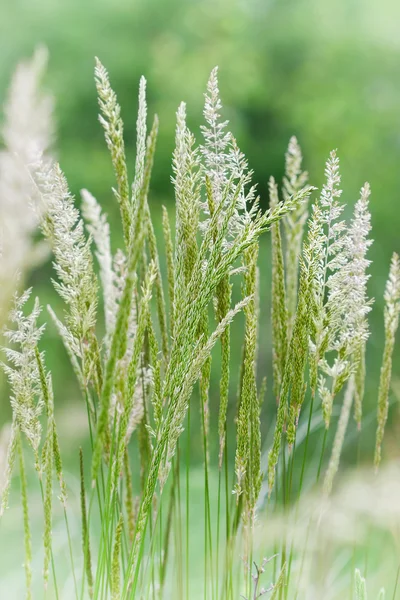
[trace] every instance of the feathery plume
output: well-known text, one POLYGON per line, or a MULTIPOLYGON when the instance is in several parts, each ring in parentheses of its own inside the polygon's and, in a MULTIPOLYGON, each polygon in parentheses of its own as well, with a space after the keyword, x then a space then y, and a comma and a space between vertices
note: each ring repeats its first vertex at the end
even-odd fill
POLYGON ((95 73, 95 79, 101 113, 99 116, 99 120, 105 132, 105 138, 111 157, 117 182, 117 190, 113 190, 120 206, 123 230, 126 248, 130 248, 130 239, 132 219, 132 206, 130 202, 130 192, 129 187, 125 153, 125 147, 123 135, 123 122, 120 114, 121 110, 117 100, 117 96, 111 87, 107 71, 98 58, 96 58, 95 73))
POLYGON ((199 168, 200 162, 199 152, 195 145, 195 138, 186 125, 186 105, 182 102, 178 108, 175 141, 175 149, 173 155, 173 174, 172 181, 174 185, 176 206, 176 235, 175 258, 175 312, 181 303, 196 260, 198 251, 196 237, 199 224, 200 198, 200 182, 201 173, 199 168))
MULTIPOLYGON (((308 215, 308 203, 304 202, 295 210, 285 216, 283 222, 286 246, 285 262, 286 285, 288 320, 288 335, 289 339, 293 324, 296 307, 298 280, 298 261, 301 250, 301 246, 304 230, 308 215)), ((285 201, 306 186, 308 178, 308 173, 302 170, 302 151, 295 136, 291 137, 285 157, 285 175, 283 181, 283 197, 285 201)))
MULTIPOLYGON (((251 181, 252 171, 248 170, 247 160, 239 148, 232 134, 226 130, 229 121, 222 121, 220 112, 222 108, 218 85, 218 68, 214 67, 210 75, 205 96, 204 117, 207 124, 201 127, 204 139, 204 144, 200 149, 203 159, 203 173, 209 179, 211 186, 211 193, 215 207, 219 207, 221 203, 226 210, 229 206, 234 195, 237 199, 230 219, 225 243, 232 243, 231 239, 241 230, 256 213, 258 209, 258 201, 255 197, 255 186, 251 186, 247 192, 246 188, 251 181)), ((201 223, 202 232, 207 230, 210 224, 210 209, 208 201, 201 204, 206 217, 201 223)))
POLYGON ((59 166, 55 164, 48 169, 43 168, 37 175, 39 184, 47 209, 42 224, 43 233, 50 243, 54 254, 54 260, 53 265, 58 277, 58 281, 53 281, 54 287, 69 309, 65 314, 66 326, 68 330, 68 337, 65 343, 72 347, 73 352, 81 361, 84 380, 86 384, 93 375, 93 364, 96 360, 96 343, 94 330, 96 323, 98 286, 96 276, 94 272, 92 255, 90 249, 91 240, 84 237, 84 224, 74 203, 74 199, 69 192, 67 181, 59 166))
POLYGON ((388 412, 388 398, 391 378, 392 366, 392 358, 395 340, 395 337, 399 322, 400 306, 400 260, 398 255, 394 252, 391 262, 389 275, 384 296, 385 302, 384 322, 385 328, 385 343, 380 376, 377 417, 378 423, 376 435, 376 439, 374 463, 376 470, 379 466, 381 457, 381 449, 388 412))
POLYGON ((146 79, 142 76, 139 83, 138 112, 136 127, 137 134, 136 147, 135 175, 132 187, 132 197, 133 211, 139 202, 139 198, 143 184, 145 172, 146 142, 146 134, 147 130, 146 123, 147 115, 146 92, 146 79))
POLYGON ((313 281, 311 294, 313 325, 314 334, 311 339, 310 346, 312 358, 310 366, 310 384, 313 392, 316 388, 318 376, 318 369, 321 361, 327 349, 327 335, 329 331, 329 319, 326 308, 326 289, 329 272, 337 268, 341 258, 342 241, 345 228, 345 221, 338 221, 344 209, 344 205, 339 201, 342 191, 339 187, 340 183, 339 162, 336 152, 332 151, 326 165, 325 171, 326 181, 324 185, 318 202, 314 205, 310 225, 310 230, 308 235, 306 260, 317 265, 313 281))
POLYGON ((38 327, 37 322, 41 309, 37 297, 32 311, 28 316, 24 315, 23 308, 30 296, 32 290, 27 290, 20 296, 14 294, 14 306, 10 314, 10 321, 16 329, 5 329, 5 335, 10 344, 16 344, 19 349, 4 348, 9 364, 1 364, 9 380, 12 392, 10 400, 13 413, 13 421, 15 425, 26 437, 33 450, 35 457, 36 468, 39 469, 39 448, 41 440, 42 427, 39 418, 42 412, 44 404, 35 352, 36 347, 44 330, 44 325, 38 327))
MULTIPOLYGON (((369 276, 366 272, 370 262, 365 256, 372 242, 368 237, 371 227, 368 206, 370 191, 369 185, 365 184, 361 191, 360 198, 355 206, 353 218, 347 230, 340 240, 340 250, 330 262, 330 268, 333 272, 327 280, 328 294, 326 309, 329 316, 329 329, 327 333, 326 352, 334 350, 337 356, 331 367, 326 360, 321 360, 320 365, 323 372, 331 377, 333 381, 332 390, 323 406, 325 422, 329 424, 331 410, 333 398, 340 390, 346 380, 362 358, 362 350, 369 336, 367 316, 371 309, 371 302, 367 297, 366 288, 369 276)), ((360 427, 361 421, 361 399, 357 394, 356 416, 360 427)))
POLYGON ((115 325, 115 296, 113 282, 113 274, 110 235, 110 230, 106 215, 102 213, 101 208, 96 199, 86 189, 81 190, 82 206, 82 212, 87 224, 87 229, 96 246, 96 255, 100 269, 100 278, 102 286, 104 305, 106 333, 107 337, 110 337, 115 325))
POLYGON ((0 133, 4 147, 0 152, 0 303, 0 313, 2 320, 6 316, 13 291, 19 279, 19 285, 23 284, 23 277, 26 271, 44 260, 47 254, 46 245, 33 239, 39 224, 44 208, 31 177, 30 172, 40 157, 46 156, 53 137, 52 109, 53 105, 52 97, 40 91, 40 83, 47 65, 47 51, 43 48, 38 48, 31 60, 19 64, 13 76, 4 110, 5 121, 0 133))

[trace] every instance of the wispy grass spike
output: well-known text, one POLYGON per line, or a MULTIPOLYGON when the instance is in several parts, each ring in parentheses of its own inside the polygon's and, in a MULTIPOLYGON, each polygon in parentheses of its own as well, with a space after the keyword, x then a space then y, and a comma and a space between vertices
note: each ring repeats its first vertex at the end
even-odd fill
POLYGON ((58 164, 51 165, 48 169, 43 163, 37 173, 38 184, 47 206, 47 210, 42 222, 43 233, 51 245, 54 256, 53 265, 58 277, 58 281, 53 281, 54 287, 68 307, 65 313, 65 320, 68 333, 74 352, 80 360, 85 386, 93 375, 94 362, 98 368, 98 358, 96 354, 96 342, 94 330, 96 324, 98 297, 98 285, 93 265, 93 260, 90 248, 90 238, 86 239, 84 232, 84 224, 74 203, 74 199, 69 191, 66 179, 58 164))
MULTIPOLYGON (((286 358, 288 338, 288 315, 286 299, 285 278, 280 227, 280 222, 275 222, 271 228, 272 262, 272 281, 271 296, 272 300, 271 309, 273 356, 273 376, 274 380, 273 387, 275 398, 279 398, 280 389, 284 373, 286 358)), ((278 193, 278 189, 274 179, 270 177, 269 184, 270 207, 274 208, 279 204, 278 193)))
POLYGON ((117 96, 111 87, 107 71, 98 58, 96 58, 95 73, 95 79, 101 113, 99 116, 99 120, 104 129, 106 142, 110 152, 116 178, 117 182, 117 188, 115 194, 120 206, 125 243, 128 249, 130 245, 130 233, 132 218, 132 206, 130 200, 130 193, 125 153, 125 147, 123 135, 123 122, 120 114, 121 110, 117 100, 117 96))
POLYGON ((111 336, 112 331, 115 324, 115 296, 113 282, 113 273, 110 234, 110 228, 106 216, 102 211, 100 205, 91 193, 84 189, 81 190, 82 204, 82 212, 87 224, 87 229, 95 244, 96 248, 96 254, 100 270, 100 278, 102 286, 104 305, 106 332, 108 337, 111 336))
POLYGON ((10 400, 13 413, 13 422, 18 429, 27 439, 34 453, 36 468, 40 470, 39 450, 42 433, 42 425, 40 419, 44 405, 40 383, 40 378, 35 354, 35 350, 44 330, 44 326, 38 326, 37 321, 41 312, 41 308, 36 297, 32 312, 25 317, 23 309, 31 294, 31 290, 27 290, 21 296, 15 295, 14 300, 14 306, 10 314, 10 320, 15 329, 5 329, 6 338, 10 344, 16 344, 19 349, 4 348, 9 365, 2 363, 2 367, 8 378, 12 394, 10 400))
POLYGON ((2 326, 9 310, 14 288, 22 288, 27 272, 48 258, 48 245, 42 241, 37 241, 36 235, 45 206, 36 187, 33 183, 31 174, 39 159, 48 160, 49 150, 53 140, 53 99, 49 94, 42 91, 42 82, 47 66, 48 53, 44 47, 38 47, 31 59, 19 63, 13 75, 5 104, 0 134, 2 148, 0 154, 0 295, 0 322, 2 326))
MULTIPOLYGON (((285 265, 288 319, 288 330, 290 338, 291 329, 293 324, 297 301, 297 294, 299 271, 299 265, 298 261, 301 251, 301 245, 308 214, 308 203, 304 202, 295 210, 284 217, 283 222, 286 249, 285 256, 285 265)), ((298 192, 307 185, 308 173, 302 170, 302 151, 295 136, 290 139, 285 158, 285 175, 283 181, 283 197, 285 201, 292 195, 298 192)))
POLYGON ((147 128, 146 123, 147 115, 146 92, 146 79, 142 76, 139 83, 138 112, 136 127, 137 136, 136 145, 136 150, 135 173, 134 180, 132 186, 132 198, 133 210, 139 201, 139 197, 143 184, 145 169, 146 145, 147 128))
POLYGON ((381 458, 381 449, 388 412, 388 398, 391 379, 392 365, 392 358, 395 340, 395 337, 399 322, 400 306, 400 258, 395 252, 392 257, 390 268, 389 277, 386 284, 386 288, 384 297, 386 305, 384 315, 385 337, 385 344, 381 368, 378 401, 377 418, 378 422, 376 434, 376 440, 374 462, 376 470, 379 466, 381 458))

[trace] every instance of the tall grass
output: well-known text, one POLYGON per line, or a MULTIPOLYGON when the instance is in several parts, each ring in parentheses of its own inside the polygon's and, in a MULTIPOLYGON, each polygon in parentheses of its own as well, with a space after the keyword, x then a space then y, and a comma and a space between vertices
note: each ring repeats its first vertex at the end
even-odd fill
MULTIPOLYGON (((357 427, 361 427, 370 302, 367 291, 370 240, 369 185, 364 184, 349 224, 342 217, 339 159, 333 151, 326 162, 326 181, 319 195, 308 184, 297 139, 290 140, 282 189, 270 179, 270 209, 262 211, 246 160, 222 115, 216 68, 212 71, 205 94, 203 141, 199 146, 186 123, 186 104, 178 106, 172 180, 175 192, 175 232, 166 208, 163 212, 163 235, 159 240, 152 222, 150 197, 151 174, 156 153, 158 118, 147 131, 146 81, 140 80, 135 171, 130 177, 126 159, 121 111, 106 70, 97 59, 95 73, 101 120, 117 183, 112 191, 120 207, 124 246, 112 256, 109 224, 96 199, 86 190, 82 191, 82 218, 60 166, 43 158, 25 163, 35 196, 40 198, 40 229, 53 254, 54 287, 66 305, 63 317, 48 308, 68 354, 86 406, 89 449, 75 451, 80 480, 81 548, 78 553, 68 525, 71 513, 54 410, 52 380, 40 344, 46 328, 37 324, 42 309, 37 298, 31 312, 25 308, 33 290, 15 293, 7 331, 6 365, 13 416, 1 510, 6 510, 11 479, 18 454, 25 539, 26 598, 32 598, 32 561, 29 489, 26 478, 26 463, 33 462, 43 501, 44 595, 61 598, 59 566, 52 544, 54 478, 57 482, 64 518, 73 588, 70 597, 103 599, 154 598, 255 599, 265 595, 276 600, 301 597, 300 578, 309 553, 309 528, 322 526, 310 521, 300 550, 285 526, 272 543, 266 539, 260 556, 259 522, 272 523, 281 510, 298 518, 306 480, 322 491, 325 502, 332 493, 353 405, 357 427), (227 422, 231 382, 230 325, 240 311, 244 313, 243 344, 236 409, 236 440, 227 422), (271 305, 273 382, 266 384, 266 365, 258 361, 260 345, 269 344, 260 328, 260 281, 270 267, 272 271, 271 305), (203 460, 201 515, 204 534, 197 540, 192 529, 194 502, 191 439, 194 423, 199 423, 203 460), (272 440, 265 440, 261 412, 262 402, 276 403, 276 422, 272 440), (221 352, 219 390, 210 385, 212 350, 221 352), (259 239, 271 231, 271 267, 259 258, 259 239), (310 441, 317 422, 321 423, 315 468, 310 476, 310 441), (195 569, 203 581, 201 592, 192 585, 191 576, 195 569), (241 282, 241 299, 233 306, 231 290, 241 282), (340 414, 332 444, 329 434, 336 409, 340 414), (210 404, 219 406, 218 423, 210 422, 210 404), (161 270, 159 251, 166 255, 167 278, 161 270), (99 303, 104 306, 104 327, 100 327, 99 303), (203 560, 198 561, 198 545, 203 544, 203 560), (262 456, 267 444, 267 462, 262 456)), ((392 356, 400 309, 400 263, 394 253, 385 294, 385 346, 378 394, 375 466, 379 466, 388 406, 392 356)), ((366 599, 365 582, 357 570, 354 583, 354 598, 366 599)))

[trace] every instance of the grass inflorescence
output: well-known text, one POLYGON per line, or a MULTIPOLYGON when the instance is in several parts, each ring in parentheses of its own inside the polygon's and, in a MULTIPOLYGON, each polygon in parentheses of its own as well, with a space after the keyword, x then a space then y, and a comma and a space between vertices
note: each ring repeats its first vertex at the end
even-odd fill
MULTIPOLYGON (((282 188, 271 177, 269 210, 262 210, 247 162, 223 117, 216 68, 212 71, 206 90, 201 145, 187 126, 185 103, 178 106, 172 173, 175 201, 175 220, 164 206, 161 236, 153 225, 151 213, 151 174, 156 154, 158 118, 147 131, 146 80, 140 79, 135 168, 131 176, 127 163, 120 106, 105 67, 96 59, 95 75, 100 115, 116 181, 113 193, 120 207, 123 247, 113 255, 110 226, 100 205, 89 191, 82 190, 82 216, 59 165, 47 157, 44 146, 35 161, 27 160, 28 190, 41 205, 36 217, 53 256, 54 287, 65 305, 64 316, 48 311, 61 337, 87 409, 88 444, 76 456, 80 485, 80 551, 70 535, 69 519, 72 512, 64 470, 55 413, 52 380, 41 345, 46 326, 37 324, 42 310, 38 298, 29 313, 30 290, 15 293, 5 335, 5 365, 13 416, 1 505, 2 513, 6 510, 14 467, 19 463, 25 546, 26 598, 32 598, 32 543, 27 465, 33 464, 43 500, 43 582, 51 597, 61 598, 60 576, 53 546, 53 479, 57 481, 69 547, 69 567, 74 583, 70 598, 85 599, 170 598, 216 600, 302 597, 301 579, 309 550, 310 521, 300 550, 287 530, 260 549, 258 526, 280 512, 300 514, 310 441, 318 420, 317 465, 308 478, 327 502, 333 491, 353 407, 356 424, 361 430, 371 303, 368 295, 370 231, 369 184, 363 185, 350 222, 344 220, 338 155, 334 150, 327 159, 324 186, 319 194, 309 185, 298 140, 290 139, 282 188), (260 298, 261 282, 271 268, 272 382, 265 380, 268 369, 259 354, 270 344, 260 326, 260 313, 266 309, 260 298), (231 324, 241 312, 244 316, 241 363, 236 408, 231 403, 231 324), (193 472, 191 442, 194 426, 202 445, 202 512, 193 515, 193 472), (203 520, 203 561, 197 560, 199 541, 192 532, 192 518, 203 520), (272 405, 276 418, 267 436, 262 409, 263 401, 272 405), (212 386, 213 348, 219 345, 219 386, 212 386), (271 232, 271 260, 266 262, 261 238, 271 232), (190 581, 195 570, 202 581, 201 592, 190 581), (340 413, 333 439, 329 434, 340 413)), ((388 413, 393 351, 400 310, 400 264, 394 253, 385 294, 385 343, 378 394, 375 469, 381 462, 381 449, 388 413)), ((358 600, 366 599, 366 582, 357 569, 349 588, 358 600)))

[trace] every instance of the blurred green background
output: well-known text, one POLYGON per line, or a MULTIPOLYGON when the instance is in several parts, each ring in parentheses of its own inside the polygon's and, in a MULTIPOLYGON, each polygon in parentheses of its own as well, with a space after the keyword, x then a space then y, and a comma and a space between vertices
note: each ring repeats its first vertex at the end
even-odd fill
MULTIPOLYGON (((74 194, 85 186, 100 200, 112 223, 114 249, 121 243, 118 209, 110 191, 114 183, 111 164, 97 117, 97 102, 93 79, 94 55, 98 56, 108 69, 122 108, 129 162, 133 168, 138 79, 143 73, 148 81, 149 114, 157 112, 160 118, 160 133, 151 193, 151 204, 155 222, 159 224, 163 202, 172 208, 173 192, 170 180, 176 109, 181 99, 188 103, 189 124, 199 139, 204 90, 210 70, 218 63, 224 113, 254 172, 264 207, 267 203, 267 182, 271 173, 280 181, 283 175, 284 153, 290 136, 296 134, 302 146, 312 185, 322 185, 324 164, 330 150, 337 147, 341 161, 342 183, 345 201, 352 206, 365 179, 372 184, 372 215, 374 244, 369 255, 373 263, 370 293, 376 299, 372 315, 372 332, 368 360, 367 406, 374 408, 383 342, 382 317, 384 285, 392 251, 399 250, 400 83, 399 36, 400 4, 392 0, 338 0, 333 3, 310 0, 72 0, 65 2, 53 0, 3 2, 0 24, 0 96, 3 101, 8 83, 18 60, 30 56, 38 42, 48 46, 50 57, 46 86, 54 93, 57 136, 54 148, 74 194)), ((76 387, 64 352, 51 325, 46 334, 49 365, 54 375, 58 406, 76 399, 76 387)), ((260 373, 270 373, 269 312, 269 237, 263 241, 260 263, 262 282, 262 333, 260 373)), ((49 283, 50 262, 30 276, 43 304, 50 301, 61 314, 62 308, 49 283)), ((233 361, 239 361, 241 332, 239 325, 234 334, 233 361)), ((396 352, 394 374, 399 372, 400 352, 396 352)), ((231 391, 234 395, 236 369, 231 391)), ((265 410, 273 412, 273 402, 265 410)))

